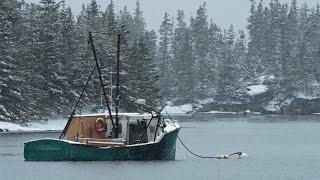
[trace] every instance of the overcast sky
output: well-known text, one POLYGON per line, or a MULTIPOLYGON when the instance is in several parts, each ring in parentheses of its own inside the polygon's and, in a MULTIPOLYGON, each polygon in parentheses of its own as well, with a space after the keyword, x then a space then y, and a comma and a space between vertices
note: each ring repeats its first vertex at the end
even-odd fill
MULTIPOLYGON (((196 10, 202 2, 207 2, 208 16, 213 19, 213 21, 223 28, 228 28, 232 23, 236 29, 244 29, 247 24, 247 19, 249 15, 250 4, 250 0, 140 0, 140 2, 144 17, 146 21, 148 29, 154 29, 157 31, 161 23, 164 13, 167 12, 172 16, 176 16, 177 9, 181 9, 184 10, 188 21, 191 16, 195 16, 196 10)), ((116 11, 118 11, 126 5, 132 13, 135 7, 136 0, 113 0, 116 7, 116 11)), ((71 6, 75 14, 78 14, 81 9, 83 3, 87 4, 92 0, 66 0, 66 4, 71 6)), ((111 0, 95 0, 101 5, 101 9, 104 10, 111 0)), ((320 2, 320 0, 298 0, 300 3, 305 2, 310 5, 314 5, 320 2)), ((41 0, 24 0, 27 2, 38 2, 41 0)), ((283 0, 281 1, 291 2, 291 0, 283 0)), ((269 0, 264 0, 265 2, 269 2, 269 0)), ((57 2, 60 0, 56 0, 57 2)))

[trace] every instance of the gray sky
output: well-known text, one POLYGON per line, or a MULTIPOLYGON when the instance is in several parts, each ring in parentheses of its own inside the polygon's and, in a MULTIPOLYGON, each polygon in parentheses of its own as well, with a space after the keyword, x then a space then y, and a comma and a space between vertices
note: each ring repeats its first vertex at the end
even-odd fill
MULTIPOLYGON (((232 23, 235 27, 235 29, 244 29, 247 24, 247 19, 249 15, 250 4, 250 0, 140 0, 140 2, 144 17, 146 21, 148 29, 153 29, 158 30, 162 20, 164 13, 167 12, 172 16, 176 16, 177 9, 181 9, 185 11, 186 17, 188 21, 191 16, 195 16, 197 8, 204 2, 207 2, 207 6, 209 19, 212 18, 214 22, 223 28, 228 28, 232 23)), ((113 0, 116 7, 116 11, 120 11, 126 4, 131 13, 135 7, 136 0, 113 0)), ((67 5, 70 5, 74 13, 78 14, 81 9, 82 3, 88 4, 91 0, 66 0, 67 5)), ((101 6, 102 10, 104 10, 111 0, 96 0, 101 6)), ((320 0, 298 0, 300 3, 305 2, 310 5, 314 5, 320 2, 320 0)), ((38 2, 41 0, 24 0, 27 2, 38 2)), ((291 0, 283 0, 281 1, 291 2, 291 0)), ((269 0, 264 0, 265 2, 269 2, 269 0)))

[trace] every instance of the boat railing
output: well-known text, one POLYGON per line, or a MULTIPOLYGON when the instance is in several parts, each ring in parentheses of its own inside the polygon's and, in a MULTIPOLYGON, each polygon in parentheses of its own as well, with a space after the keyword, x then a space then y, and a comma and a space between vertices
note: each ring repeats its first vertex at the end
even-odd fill
POLYGON ((117 147, 115 146, 121 147, 125 146, 126 140, 122 139, 124 138, 112 139, 104 139, 88 138, 78 138, 78 141, 87 145, 99 146, 101 146, 99 147, 106 146, 117 147))

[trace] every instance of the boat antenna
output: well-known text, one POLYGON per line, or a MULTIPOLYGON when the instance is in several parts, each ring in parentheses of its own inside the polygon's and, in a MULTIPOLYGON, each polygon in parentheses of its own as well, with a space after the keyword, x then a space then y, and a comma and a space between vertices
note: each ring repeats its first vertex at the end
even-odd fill
POLYGON ((109 116, 111 120, 113 128, 113 131, 114 129, 116 133, 115 133, 117 136, 117 130, 118 126, 117 126, 118 124, 114 125, 116 124, 114 123, 111 111, 109 100, 108 98, 104 87, 105 87, 103 81, 102 77, 101 72, 100 66, 98 61, 94 44, 93 39, 92 33, 90 31, 89 33, 89 42, 91 46, 93 53, 96 64, 96 68, 97 68, 101 85, 102 90, 106 104, 108 110, 109 116))
POLYGON ((120 88, 120 55, 121 35, 123 34, 119 33, 117 35, 117 55, 116 72, 116 97, 115 102, 116 120, 116 126, 117 128, 115 130, 115 138, 118 138, 119 130, 118 131, 119 123, 119 115, 118 117, 119 110, 119 106, 120 94, 119 96, 120 88))

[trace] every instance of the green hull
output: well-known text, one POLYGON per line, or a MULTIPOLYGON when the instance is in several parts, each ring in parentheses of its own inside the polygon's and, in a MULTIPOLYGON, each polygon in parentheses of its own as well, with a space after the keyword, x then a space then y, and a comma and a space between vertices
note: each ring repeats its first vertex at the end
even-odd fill
POLYGON ((88 145, 80 144, 58 139, 46 139, 26 142, 24 148, 24 156, 25 160, 30 161, 137 161, 160 160, 171 160, 175 159, 176 141, 178 135, 179 129, 175 130, 165 134, 159 142, 143 144, 131 145, 123 147, 97 147, 88 145))

